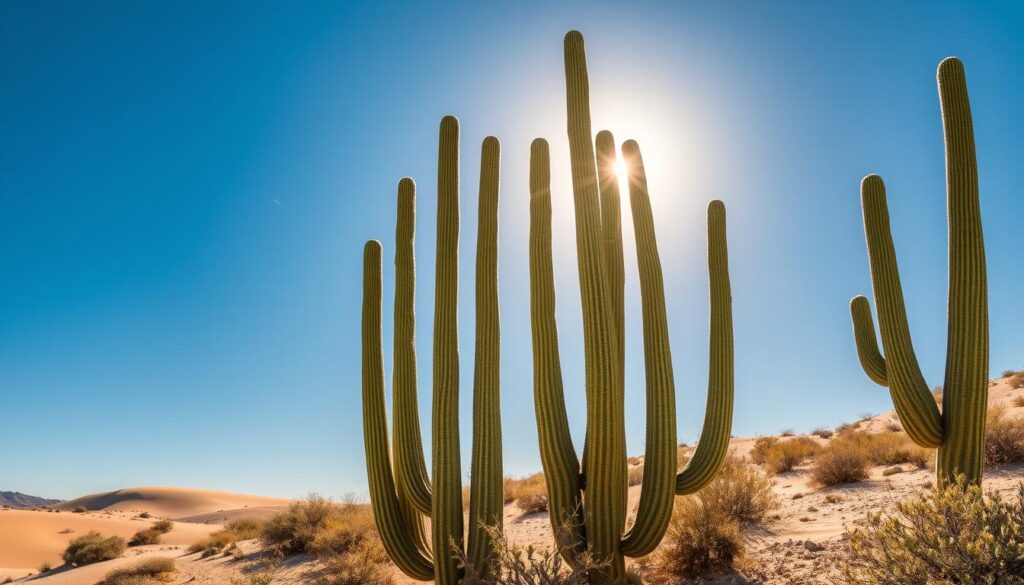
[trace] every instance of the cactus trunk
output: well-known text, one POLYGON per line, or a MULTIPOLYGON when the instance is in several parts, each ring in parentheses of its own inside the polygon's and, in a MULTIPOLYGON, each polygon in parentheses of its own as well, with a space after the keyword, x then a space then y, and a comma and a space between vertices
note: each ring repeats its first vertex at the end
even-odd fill
POLYGON ((938 67, 938 83, 945 139, 949 236, 948 340, 942 410, 940 414, 919 367, 912 345, 892 239, 884 183, 876 174, 866 177, 862 183, 862 202, 873 286, 884 355, 878 348, 867 298, 855 297, 850 304, 858 353, 866 373, 875 382, 888 387, 898 414, 910 437, 924 447, 937 447, 937 485, 941 488, 962 473, 970 483, 980 483, 983 475, 985 421, 988 391, 987 380, 989 350, 987 294, 987 282, 972 121, 963 66, 957 58, 947 58, 938 67))
POLYGON ((375 241, 367 242, 364 263, 363 348, 364 431, 371 499, 377 525, 386 549, 399 568, 412 578, 448 585, 457 585, 463 574, 453 547, 462 549, 476 573, 488 579, 493 550, 486 527, 501 527, 503 506, 499 378, 499 322, 497 288, 497 239, 499 143, 490 136, 483 143, 477 264, 477 320, 473 407, 474 416, 469 539, 464 544, 459 429, 459 365, 457 324, 459 216, 459 125, 454 116, 442 119, 439 138, 437 240, 434 331, 432 479, 427 477, 423 458, 416 393, 414 286, 415 185, 410 178, 400 181, 396 233, 394 461, 388 443, 381 337, 381 245, 375 241), (422 516, 431 516, 431 539, 428 547, 422 516))
POLYGON ((611 132, 600 132, 596 138, 596 151, 590 123, 588 78, 582 35, 572 30, 565 39, 568 127, 575 215, 576 243, 584 329, 587 423, 582 465, 572 444, 564 402, 555 313, 551 241, 551 200, 548 144, 541 138, 534 141, 531 151, 531 208, 530 261, 535 400, 541 456, 549 491, 549 511, 554 532, 569 563, 579 567, 581 551, 589 550, 600 566, 589 574, 589 583, 619 585, 628 581, 624 556, 642 556, 652 552, 665 534, 672 510, 672 502, 681 482, 687 494, 704 485, 719 467, 727 449, 732 417, 732 333, 723 205, 714 201, 709 208, 709 264, 712 288, 712 352, 708 410, 697 456, 677 477, 677 459, 674 386, 661 268, 643 164, 638 144, 628 140, 622 148, 630 170, 630 192, 642 295, 647 407, 645 476, 634 526, 626 530, 627 483, 624 414, 624 278, 618 185, 613 168, 616 147, 611 132))

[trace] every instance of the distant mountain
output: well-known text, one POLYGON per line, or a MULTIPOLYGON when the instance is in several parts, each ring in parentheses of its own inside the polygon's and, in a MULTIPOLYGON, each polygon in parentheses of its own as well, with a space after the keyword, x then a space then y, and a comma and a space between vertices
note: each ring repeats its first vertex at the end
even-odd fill
POLYGON ((0 491, 0 506, 9 506, 13 508, 32 508, 46 506, 59 503, 62 500, 49 499, 23 494, 18 492, 0 491))

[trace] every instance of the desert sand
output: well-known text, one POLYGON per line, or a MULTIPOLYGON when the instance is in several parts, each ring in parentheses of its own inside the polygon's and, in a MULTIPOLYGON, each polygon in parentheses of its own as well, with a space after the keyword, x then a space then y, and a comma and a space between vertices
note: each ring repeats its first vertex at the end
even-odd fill
MULTIPOLYGON (((228 520, 240 517, 266 518, 287 506, 288 500, 201 490, 150 487, 128 489, 82 497, 57 506, 63 512, 0 510, 0 568, 0 578, 9 575, 21 582, 45 560, 58 567, 61 550, 69 539, 90 529, 127 537, 150 523, 137 517, 140 512, 176 520, 175 529, 164 538, 164 544, 129 549, 123 558, 75 569, 60 568, 30 580, 35 585, 92 585, 113 569, 147 557, 164 556, 175 558, 179 573, 174 582, 198 585, 222 585, 266 568, 255 541, 240 544, 247 555, 242 560, 223 556, 201 559, 198 554, 187 554, 186 547, 228 520), (82 514, 68 513, 79 506, 93 511, 82 514)), ((934 472, 904 465, 901 473, 883 477, 884 467, 873 467, 868 480, 829 488, 814 488, 809 481, 809 465, 772 477, 774 489, 781 502, 778 519, 748 534, 748 556, 736 574, 703 583, 825 584, 835 582, 846 545, 843 535, 869 512, 890 509, 895 502, 915 492, 925 492, 933 487, 934 472)), ((547 549, 552 539, 547 514, 523 514, 513 503, 505 507, 505 529, 512 542, 547 549)), ((310 557, 297 557, 273 568, 273 584, 293 585, 311 582, 324 567, 310 557)), ((1012 495, 1018 482, 1024 481, 1024 464, 1014 464, 986 471, 985 489, 1012 495)), ((1005 405, 1008 416, 1024 418, 1024 407, 1013 406, 1014 399, 1024 395, 1024 389, 1011 389, 1006 379, 990 383, 990 405, 1005 405)), ((854 422, 859 429, 875 432, 886 430, 897 418, 893 410, 854 422)), ((737 437, 731 440, 731 452, 740 457, 747 455, 757 437, 737 437)), ((630 509, 635 509, 641 486, 630 488, 630 509)), ((419 583, 395 571, 396 585, 419 583)), ((643 570, 645 559, 630 561, 643 570)), ((823 444, 828 440, 812 437, 823 444)))

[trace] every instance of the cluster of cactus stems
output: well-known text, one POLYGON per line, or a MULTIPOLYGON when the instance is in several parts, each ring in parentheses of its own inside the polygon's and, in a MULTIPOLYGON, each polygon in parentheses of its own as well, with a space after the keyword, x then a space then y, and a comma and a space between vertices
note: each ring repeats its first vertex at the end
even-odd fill
POLYGON ((459 364, 457 324, 459 213, 459 123, 450 115, 441 121, 439 144, 435 303, 433 350, 432 475, 427 477, 418 418, 416 364, 414 341, 415 317, 414 307, 415 263, 414 259, 415 185, 408 177, 399 182, 395 261, 393 450, 389 448, 381 331, 382 279, 382 244, 371 239, 364 248, 363 347, 363 392, 365 445, 370 491, 376 523, 387 552, 402 571, 417 580, 433 580, 440 585, 456 585, 462 575, 451 547, 462 547, 474 570, 486 578, 490 570, 492 545, 487 528, 502 524, 503 482, 499 387, 499 323, 497 281, 497 228, 500 143, 494 137, 485 138, 482 148, 476 276, 476 340, 473 401, 473 436, 468 539, 464 537, 459 428, 459 364), (426 538, 424 520, 428 515, 431 520, 431 539, 426 538))
POLYGON ((710 377, 704 427, 695 453, 686 468, 677 474, 676 418, 673 375, 661 267, 641 153, 636 141, 626 141, 621 148, 629 173, 629 187, 641 287, 647 406, 647 423, 644 478, 636 518, 632 526, 626 529, 627 473, 624 415, 624 275, 618 182, 613 168, 616 147, 611 133, 602 130, 595 139, 591 130, 587 69, 582 35, 574 30, 566 35, 564 51, 567 88, 568 129, 575 210, 576 243, 583 318, 587 428, 581 463, 571 439, 564 400, 556 321, 551 241, 550 157, 547 142, 538 138, 531 146, 530 274, 535 403, 542 462, 548 487, 550 517, 559 546, 571 564, 580 566, 582 553, 590 553, 600 567, 589 574, 590 583, 618 585, 627 581, 624 556, 637 557, 651 553, 664 536, 671 517, 674 495, 695 493, 711 479, 726 456, 731 428, 734 383, 731 302, 723 203, 714 200, 708 207, 708 254, 711 289, 710 377))
POLYGON ((884 356, 878 347, 870 306, 866 298, 858 295, 850 303, 857 350, 863 368, 871 380, 889 388, 898 415, 910 437, 924 447, 937 448, 937 485, 942 486, 959 474, 978 484, 983 476, 985 422, 988 393, 987 379, 989 352, 987 282, 972 121, 963 64, 953 56, 940 63, 937 76, 945 139, 949 245, 948 332, 946 363, 941 414, 921 372, 911 339, 891 233, 884 183, 878 175, 868 175, 861 184, 862 206, 872 281, 884 356))

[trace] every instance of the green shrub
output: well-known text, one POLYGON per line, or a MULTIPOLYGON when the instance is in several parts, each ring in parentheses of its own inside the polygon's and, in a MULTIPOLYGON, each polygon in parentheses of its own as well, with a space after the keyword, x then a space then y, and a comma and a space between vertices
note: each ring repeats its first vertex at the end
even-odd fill
POLYGON ((118 536, 106 537, 95 531, 90 532, 71 541, 63 553, 62 558, 67 565, 80 566, 113 559, 118 557, 126 550, 126 540, 118 536))
POLYGON ((1005 503, 996 492, 985 498, 979 486, 968 486, 961 477, 957 482, 938 492, 917 495, 897 503, 895 513, 869 513, 864 527, 849 534, 850 554, 844 572, 850 581, 870 585, 929 585, 943 583, 1019 585, 1024 583, 1024 483, 1018 486, 1017 502, 1005 503))

